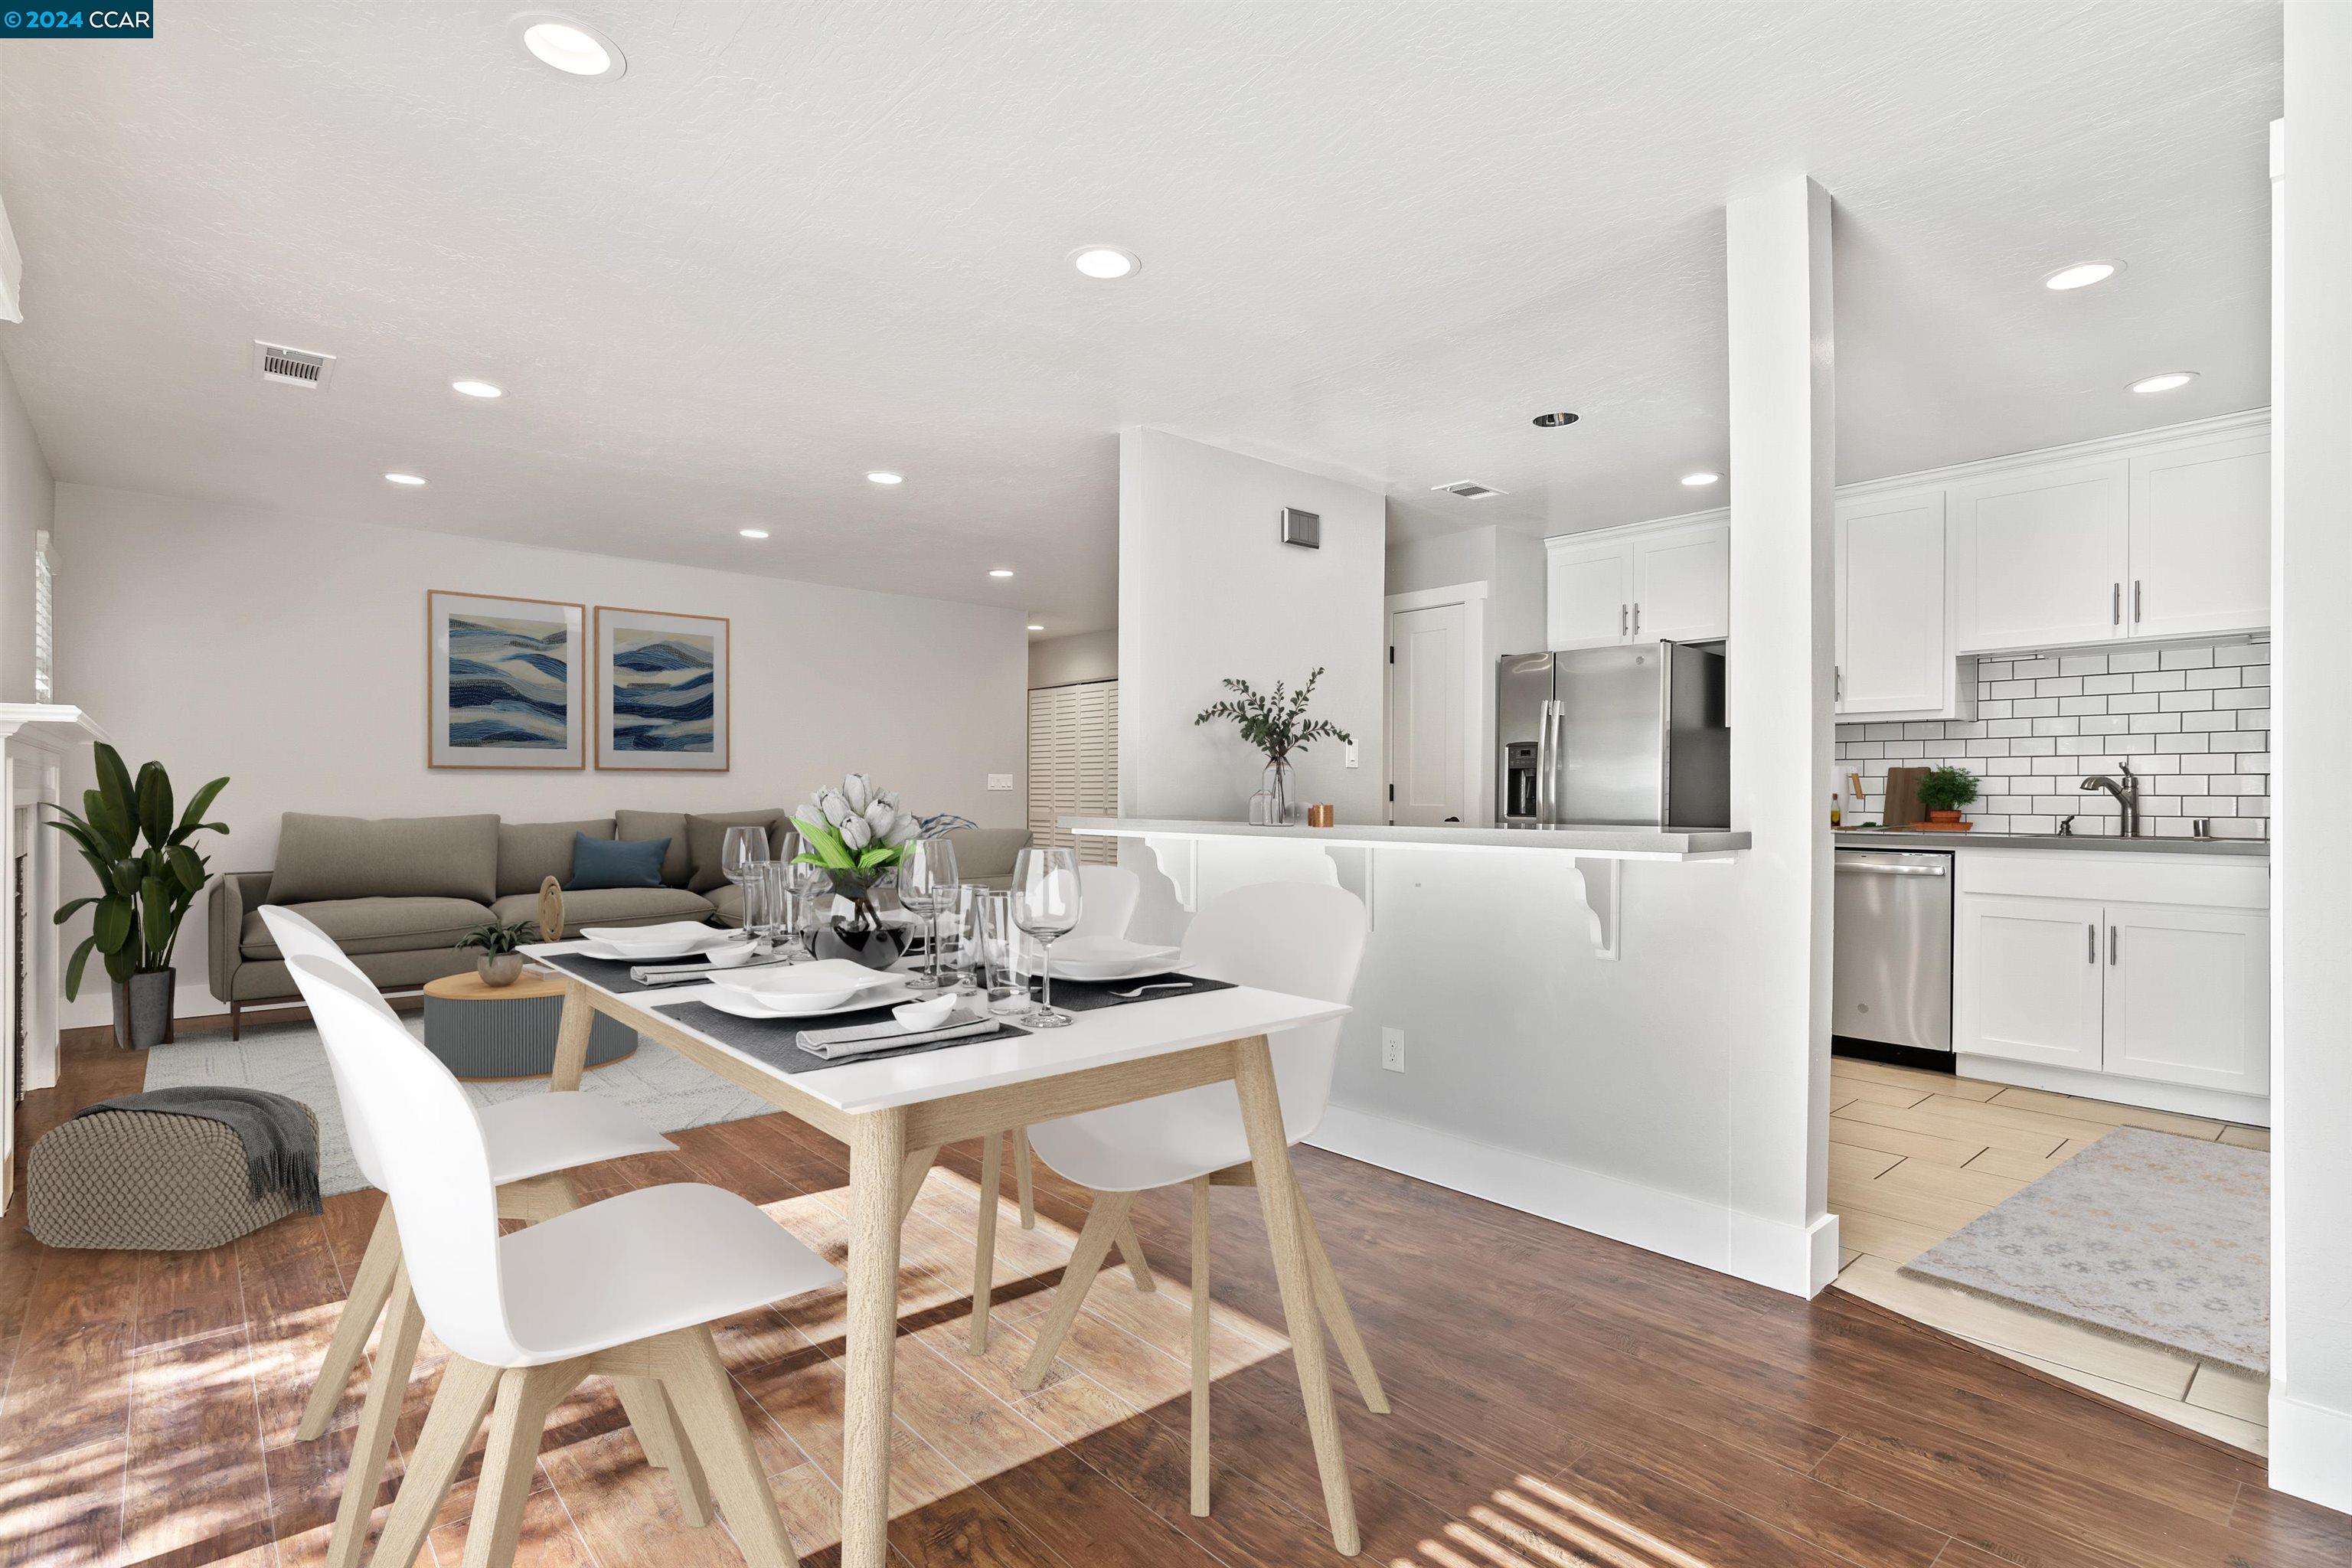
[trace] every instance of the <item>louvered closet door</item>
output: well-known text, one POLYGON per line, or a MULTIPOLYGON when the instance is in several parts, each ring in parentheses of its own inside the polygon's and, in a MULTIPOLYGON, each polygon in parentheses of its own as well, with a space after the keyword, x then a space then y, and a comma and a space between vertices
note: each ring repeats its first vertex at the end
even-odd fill
POLYGON ((1029 712, 1029 825, 1033 841, 1039 846, 1076 847, 1083 862, 1113 863, 1117 858, 1116 841, 1097 837, 1078 837, 1058 824, 1070 815, 1111 816, 1117 812, 1117 683, 1111 680, 1031 691, 1029 712))

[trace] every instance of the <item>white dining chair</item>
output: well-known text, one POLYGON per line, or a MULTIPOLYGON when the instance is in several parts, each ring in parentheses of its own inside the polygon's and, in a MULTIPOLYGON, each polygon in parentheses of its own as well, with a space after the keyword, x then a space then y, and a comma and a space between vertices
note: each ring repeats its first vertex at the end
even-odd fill
MULTIPOLYGON (((1209 1220, 1212 1186, 1255 1184, 1248 1142, 1234 1086, 1219 1083, 1036 1124, 1030 1129, 1032 1146, 1049 1167, 1094 1193, 1092 1208, 1019 1382, 1028 1391, 1040 1388, 1116 1235, 1127 1225, 1138 1193, 1183 1183, 1192 1186, 1192 1512, 1209 1512, 1209 1220)), ((1185 933, 1186 967, 1211 978, 1333 1002, 1348 1001, 1360 965, 1367 928, 1364 904, 1353 894, 1328 884, 1271 883, 1237 888, 1202 907, 1185 933)), ((1273 1041, 1271 1053, 1286 1140, 1294 1145, 1315 1131, 1327 1109, 1336 1071, 1340 1023, 1335 1020, 1284 1032, 1273 1041)), ((1385 1415, 1390 1406, 1309 1212, 1303 1201, 1297 1205, 1318 1314, 1328 1328, 1369 1409, 1385 1415)))
MULTIPOLYGON (((842 1274, 741 1196, 705 1184, 677 1184, 636 1190, 500 1235, 497 1177, 479 1116, 449 1069, 370 999, 371 988, 333 962, 310 955, 290 960, 346 1095, 346 1111, 370 1142, 403 1238, 403 1268, 422 1317, 450 1353, 373 1558, 373 1568, 410 1568, 487 1414, 489 1428, 464 1557, 467 1568, 505 1568, 512 1560, 545 1418, 587 1376, 635 1384, 677 1422, 669 1468, 684 1517, 707 1526, 714 1496, 745 1559, 760 1568, 789 1568, 797 1561, 708 1325, 744 1311, 840 1282, 842 1274)), ((373 1474, 346 1479, 373 1493, 373 1474)))
MULTIPOLYGON (((1061 940, 1087 936, 1123 938, 1129 930, 1140 897, 1141 881, 1137 873, 1116 865, 1081 865, 1082 908, 1079 922, 1061 940)), ((987 1344, 992 1282, 996 1194, 1001 1184, 1002 1133, 983 1140, 981 1181, 982 1205, 976 1244, 970 1353, 982 1355, 987 1344)), ((1033 1157, 1025 1125, 1011 1129, 1012 1154, 1022 1228, 1035 1228, 1033 1157)), ((1137 1289, 1149 1293, 1157 1289, 1139 1240, 1129 1226, 1116 1239, 1137 1289)))
MULTIPOLYGON (((385 1322, 350 1462, 343 1501, 329 1542, 328 1568, 357 1568, 368 1520, 415 1356, 421 1325, 404 1270, 402 1244, 392 1205, 381 1212, 325 1354, 297 1435, 307 1442, 323 1436, 380 1318, 385 1322)), ((677 1148, 631 1108, 605 1097, 572 1091, 524 1096, 478 1111, 502 1216, 533 1221, 579 1206, 563 1172, 604 1161, 677 1148)), ((309 1004, 313 981, 295 960, 310 958, 345 976, 352 991, 405 1036, 405 1026, 372 982, 314 922, 281 906, 264 905, 259 911, 309 1004)), ((356 1165, 369 1184, 384 1190, 382 1163, 356 1107, 357 1092, 331 1051, 328 1058, 356 1165)), ((648 1454, 667 1455, 666 1415, 634 1383, 624 1390, 625 1402, 648 1454)))

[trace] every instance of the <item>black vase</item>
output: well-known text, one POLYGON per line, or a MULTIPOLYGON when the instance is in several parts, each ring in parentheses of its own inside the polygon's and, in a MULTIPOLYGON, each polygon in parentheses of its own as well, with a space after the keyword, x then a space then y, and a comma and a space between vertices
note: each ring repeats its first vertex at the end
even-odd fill
POLYGON ((169 968, 136 973, 126 981, 112 983, 114 1039, 119 1047, 143 1049, 172 1041, 175 971, 169 968))

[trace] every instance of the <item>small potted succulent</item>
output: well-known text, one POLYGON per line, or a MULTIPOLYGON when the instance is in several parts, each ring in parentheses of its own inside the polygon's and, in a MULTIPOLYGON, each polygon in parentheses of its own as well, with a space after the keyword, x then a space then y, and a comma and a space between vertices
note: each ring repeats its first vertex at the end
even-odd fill
POLYGON ((803 843, 797 862, 820 867, 830 879, 832 892, 853 904, 851 916, 820 928, 814 948, 818 957, 845 957, 877 969, 890 967, 904 952, 903 937, 882 921, 871 900, 874 891, 905 856, 907 846, 924 836, 924 823, 901 808, 899 795, 877 790, 867 774, 853 772, 837 789, 822 789, 792 817, 803 843))
POLYGON ((1942 766, 1930 769, 1921 777, 1917 791, 1918 798, 1931 823, 1955 827, 1962 823, 1962 809, 1979 797, 1979 778, 1962 767, 1942 766))
POLYGON ((517 951, 521 945, 541 940, 536 922, 521 921, 509 923, 494 921, 467 931, 456 943, 457 947, 478 949, 477 973, 485 984, 497 988, 510 985, 520 978, 524 965, 524 956, 517 951))

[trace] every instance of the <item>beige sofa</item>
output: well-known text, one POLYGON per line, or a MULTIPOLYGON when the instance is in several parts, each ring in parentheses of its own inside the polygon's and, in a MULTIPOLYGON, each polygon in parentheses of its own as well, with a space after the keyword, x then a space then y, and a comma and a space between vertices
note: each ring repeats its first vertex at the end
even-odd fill
MULTIPOLYGON (((568 926, 646 924, 684 919, 740 924, 742 891, 724 879, 716 864, 727 826, 763 825, 779 842, 789 826, 787 811, 772 809, 714 814, 621 811, 610 818, 511 825, 489 815, 376 820, 288 813, 282 822, 278 866, 270 871, 226 874, 209 894, 209 975, 212 993, 228 1007, 235 1038, 244 1008, 298 1001, 293 980, 258 911, 268 902, 288 906, 321 927, 383 989, 405 990, 472 967, 477 955, 454 944, 466 931, 488 922, 534 921, 542 879, 570 879, 574 835, 626 840, 669 839, 659 887, 568 891, 564 914, 568 926)), ((954 835, 966 878, 1002 886, 1027 834, 1020 830, 975 829, 954 835)))

